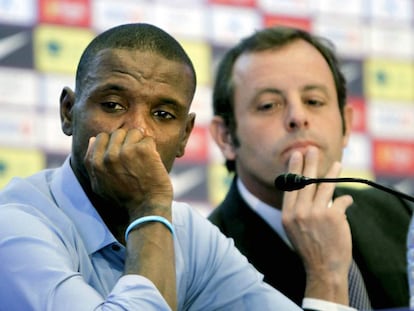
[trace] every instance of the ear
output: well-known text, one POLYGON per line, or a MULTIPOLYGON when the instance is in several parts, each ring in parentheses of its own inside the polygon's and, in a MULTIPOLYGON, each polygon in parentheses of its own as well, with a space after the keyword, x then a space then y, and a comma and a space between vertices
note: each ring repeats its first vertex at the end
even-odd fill
POLYGON ((60 114, 62 131, 68 136, 72 136, 72 116, 73 108, 75 100, 75 94, 69 87, 65 87, 62 91, 61 93, 60 100, 60 114))
POLYGON ((213 139, 216 143, 220 149, 224 157, 228 160, 235 160, 236 156, 235 149, 232 138, 231 134, 222 117, 218 116, 214 116, 210 124, 210 134, 212 135, 213 139))
POLYGON ((194 126, 195 119, 196 115, 195 113, 190 113, 187 118, 187 120, 184 134, 179 147, 177 150, 176 158, 177 157, 178 158, 183 156, 185 152, 185 146, 186 146, 191 133, 194 126))
POLYGON ((352 131, 353 123, 353 109, 348 103, 344 108, 344 117, 345 127, 346 125, 344 136, 343 145, 344 149, 348 144, 350 136, 352 131))

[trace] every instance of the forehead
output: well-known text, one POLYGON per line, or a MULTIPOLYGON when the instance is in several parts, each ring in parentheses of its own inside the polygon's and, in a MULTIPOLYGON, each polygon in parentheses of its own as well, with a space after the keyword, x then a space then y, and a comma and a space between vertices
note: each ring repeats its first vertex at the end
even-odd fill
POLYGON ((235 81, 247 79, 254 83, 262 81, 263 83, 271 77, 280 81, 278 82, 302 82, 306 81, 313 82, 323 82, 331 84, 334 87, 333 75, 327 62, 321 53, 316 48, 306 41, 299 39, 277 48, 256 52, 251 52, 243 54, 236 60, 233 70, 233 74, 235 81))
POLYGON ((86 71, 83 82, 87 84, 117 79, 126 80, 131 80, 142 83, 149 82, 155 83, 171 87, 177 91, 185 92, 189 96, 193 96, 195 80, 191 70, 187 64, 173 60, 170 60, 155 52, 126 49, 105 49, 98 52, 90 62, 86 71))
POLYGON ((184 74, 183 78, 192 82, 191 75, 186 74, 190 72, 190 68, 186 64, 176 61, 167 59, 160 54, 155 52, 126 49, 105 49, 98 52, 92 61, 89 70, 91 72, 98 72, 103 75, 109 72, 114 72, 118 71, 128 73, 132 75, 136 74, 146 76, 156 75, 169 79, 173 79, 184 74))

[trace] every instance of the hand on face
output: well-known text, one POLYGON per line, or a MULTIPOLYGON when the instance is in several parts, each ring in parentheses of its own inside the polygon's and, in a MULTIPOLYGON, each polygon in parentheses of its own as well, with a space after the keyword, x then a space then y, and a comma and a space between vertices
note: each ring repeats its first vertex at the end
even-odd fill
MULTIPOLYGON (((348 196, 337 197, 330 206, 335 186, 335 183, 322 183, 318 185, 310 185, 298 191, 285 192, 284 196, 282 214, 283 224, 289 238, 302 259, 306 270, 308 279, 320 279, 331 276, 335 273, 342 276, 347 276, 352 257, 352 245, 350 229, 346 218, 345 211, 352 203, 352 197, 348 196)), ((318 149, 311 147, 304 156, 299 152, 293 152, 289 162, 289 172, 313 178, 317 178, 318 149)), ((325 177, 330 178, 338 177, 341 169, 340 163, 336 162, 331 167, 325 177)))
POLYGON ((135 219, 150 214, 162 215, 169 218, 171 213, 170 207, 173 195, 172 185, 167 171, 156 149, 156 145, 152 137, 147 134, 143 128, 126 130, 119 129, 110 134, 102 133, 90 139, 85 158, 85 164, 90 178, 91 186, 94 192, 106 200, 121 207, 126 207, 130 218, 135 219))

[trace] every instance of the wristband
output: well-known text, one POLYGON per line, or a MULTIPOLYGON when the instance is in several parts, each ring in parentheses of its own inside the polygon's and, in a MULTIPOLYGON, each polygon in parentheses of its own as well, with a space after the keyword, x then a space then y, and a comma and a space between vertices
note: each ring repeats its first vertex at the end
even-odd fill
POLYGON ((125 232, 125 241, 127 241, 128 236, 131 230, 132 230, 138 227, 142 224, 148 222, 159 222, 163 224, 169 229, 173 236, 174 236, 174 229, 171 223, 165 218, 161 216, 146 216, 137 219, 132 222, 127 228, 125 232))

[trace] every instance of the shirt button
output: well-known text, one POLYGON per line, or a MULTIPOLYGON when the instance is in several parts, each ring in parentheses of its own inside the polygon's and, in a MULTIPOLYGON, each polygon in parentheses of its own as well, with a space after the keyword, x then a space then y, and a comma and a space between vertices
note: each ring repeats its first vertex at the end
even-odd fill
POLYGON ((117 244, 113 244, 112 246, 112 250, 117 251, 119 251, 120 250, 120 246, 117 244))

